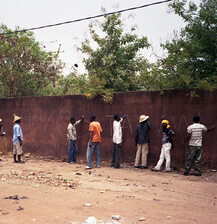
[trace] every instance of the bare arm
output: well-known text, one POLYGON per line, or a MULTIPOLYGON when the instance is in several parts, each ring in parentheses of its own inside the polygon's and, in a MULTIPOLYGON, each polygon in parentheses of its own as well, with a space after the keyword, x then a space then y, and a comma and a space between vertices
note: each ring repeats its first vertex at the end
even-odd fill
POLYGON ((121 118, 120 123, 122 123, 124 121, 127 116, 128 115, 125 115, 121 118))
POLYGON ((93 131, 90 131, 90 138, 89 143, 89 147, 91 147, 93 136, 93 131))
POLYGON ((186 136, 186 137, 182 143, 181 146, 183 149, 184 144, 190 139, 191 135, 189 132, 186 136))
POLYGON ((22 141, 19 135, 18 139, 20 143, 20 146, 22 146, 22 141))
POLYGON ((210 132, 214 130, 214 126, 210 127, 212 128, 207 129, 206 133, 207 132, 210 132))

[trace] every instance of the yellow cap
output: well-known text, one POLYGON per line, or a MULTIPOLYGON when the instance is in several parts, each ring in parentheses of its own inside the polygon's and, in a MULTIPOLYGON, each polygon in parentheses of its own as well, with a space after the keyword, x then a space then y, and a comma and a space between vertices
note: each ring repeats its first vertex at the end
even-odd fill
POLYGON ((170 127, 169 122, 168 120, 164 120, 160 123, 163 124, 167 124, 167 127, 165 128, 169 128, 170 127))

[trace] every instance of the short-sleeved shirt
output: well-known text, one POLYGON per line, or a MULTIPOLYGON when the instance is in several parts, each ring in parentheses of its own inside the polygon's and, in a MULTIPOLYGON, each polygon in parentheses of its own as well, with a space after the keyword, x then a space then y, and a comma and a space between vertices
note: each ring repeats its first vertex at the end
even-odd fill
POLYGON ((122 143, 122 132, 121 123, 123 119, 121 117, 120 121, 118 121, 114 120, 113 125, 113 143, 119 144, 122 143))
POLYGON ((202 133, 203 131, 207 131, 206 125, 205 127, 203 124, 197 123, 195 123, 193 124, 189 126, 188 125, 187 131, 190 135, 191 133, 191 139, 190 137, 189 145, 194 146, 202 146, 202 133))
POLYGON ((162 145, 167 143, 171 143, 173 146, 173 142, 171 137, 170 139, 169 136, 173 135, 171 134, 176 134, 169 128, 165 128, 163 131, 162 141, 162 145))
POLYGON ((101 134, 99 134, 103 131, 102 130, 100 123, 96 121, 94 121, 90 123, 89 127, 89 131, 93 132, 93 135, 92 142, 101 142, 101 134))
POLYGON ((13 127, 13 145, 17 145, 16 144, 18 141, 19 140, 18 137, 20 137, 20 138, 23 142, 23 135, 22 130, 19 124, 17 123, 15 123, 13 127))
POLYGON ((69 140, 73 140, 71 141, 77 140, 77 138, 76 127, 74 127, 82 121, 80 120, 77 121, 73 124, 71 123, 70 122, 67 128, 67 139, 69 140))

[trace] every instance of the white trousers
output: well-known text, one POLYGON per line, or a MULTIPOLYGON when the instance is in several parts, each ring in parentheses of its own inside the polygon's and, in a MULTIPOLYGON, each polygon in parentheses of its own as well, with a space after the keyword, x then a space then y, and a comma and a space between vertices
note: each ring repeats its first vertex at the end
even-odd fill
POLYGON ((170 154, 171 147, 171 143, 166 143, 162 145, 160 157, 158 162, 156 166, 154 167, 158 170, 160 170, 162 165, 164 161, 165 158, 166 160, 165 169, 166 171, 170 171, 171 170, 170 165, 171 161, 170 154))

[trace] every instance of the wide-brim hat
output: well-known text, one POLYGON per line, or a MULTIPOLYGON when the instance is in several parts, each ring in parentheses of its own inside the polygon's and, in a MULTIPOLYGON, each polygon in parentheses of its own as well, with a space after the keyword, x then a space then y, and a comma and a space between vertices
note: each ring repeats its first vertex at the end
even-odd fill
POLYGON ((139 123, 140 121, 140 123, 145 121, 150 118, 148 117, 150 116, 142 115, 141 115, 140 118, 139 123))
POLYGON ((14 114, 14 121, 12 122, 15 122, 21 119, 21 117, 17 116, 14 114))

